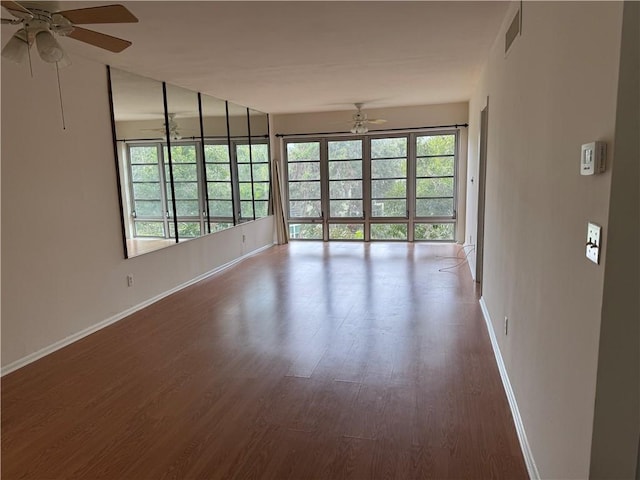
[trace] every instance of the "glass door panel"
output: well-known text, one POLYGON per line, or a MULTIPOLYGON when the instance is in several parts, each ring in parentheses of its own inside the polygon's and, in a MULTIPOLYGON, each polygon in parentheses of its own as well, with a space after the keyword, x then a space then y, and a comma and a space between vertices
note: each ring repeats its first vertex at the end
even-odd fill
POLYGON ((398 137, 394 138, 377 138, 371 139, 371 213, 372 218, 389 217, 404 218, 408 217, 407 206, 407 159, 408 141, 407 137, 398 137))
POLYGON ((162 182, 158 159, 158 145, 128 145, 129 158, 132 213, 134 224, 134 237, 165 237, 165 220, 161 182, 162 182))
MULTIPOLYGON (((171 153, 173 176, 173 189, 175 193, 175 205, 178 222, 178 230, 179 238, 193 238, 201 235, 201 213, 199 197, 199 177, 195 143, 171 145, 171 153)), ((166 185, 166 194, 169 204, 173 200, 168 161, 168 149, 164 146, 165 181, 166 185)), ((170 237, 175 238, 175 224, 171 221, 169 227, 170 237)), ((173 212, 169 208, 168 214, 171 219, 173 212)))
POLYGON ((316 141, 292 142, 286 144, 287 161, 288 207, 288 216, 291 222, 289 226, 290 237, 298 239, 323 239, 322 225, 316 223, 322 221, 321 183, 320 142, 316 141))
POLYGON ((233 195, 232 190, 231 167, 228 144, 226 143, 205 144, 204 149, 204 155, 206 178, 210 228, 211 232, 219 231, 233 226, 233 195))
POLYGON ((328 170, 329 192, 329 218, 355 219, 364 219, 363 192, 363 172, 362 149, 362 140, 328 141, 328 170))
MULTIPOLYGON (((416 137, 416 217, 421 218, 431 217, 455 219, 455 152, 456 138, 455 134, 446 134, 444 135, 424 135, 416 137)), ((416 238, 422 236, 416 229, 416 238)))
POLYGON ((370 240, 407 240, 407 225, 406 220, 409 216, 407 198, 408 136, 397 137, 375 138, 370 139, 370 182, 371 221, 369 233, 370 240), (403 219, 403 223, 387 223, 394 219, 403 219), (383 219, 386 223, 378 223, 383 219))
POLYGON ((269 152, 268 144, 263 141, 252 139, 251 150, 251 154, 253 181, 253 194, 255 213, 256 218, 266 217, 269 213, 270 183, 269 152))
POLYGON ((235 144, 235 153, 237 164, 238 178, 240 197, 240 205, 241 219, 245 221, 254 218, 253 175, 249 143, 245 144, 235 144))

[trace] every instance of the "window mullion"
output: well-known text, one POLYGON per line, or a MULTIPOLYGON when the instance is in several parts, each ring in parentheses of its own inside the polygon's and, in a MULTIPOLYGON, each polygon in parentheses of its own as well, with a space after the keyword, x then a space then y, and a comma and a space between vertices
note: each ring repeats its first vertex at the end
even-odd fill
POLYGON ((362 151, 362 183, 364 232, 364 242, 370 242, 370 226, 373 209, 371 195, 372 188, 371 167, 371 137, 363 137, 361 141, 363 142, 362 151))
POLYGON ((414 132, 408 135, 407 179, 407 199, 408 221, 408 242, 414 242, 414 231, 416 208, 416 196, 417 162, 416 158, 417 154, 417 136, 414 132))
POLYGON ((256 218, 255 199, 255 190, 253 168, 253 158, 251 132, 251 124, 250 119, 249 108, 246 109, 247 117, 247 134, 248 144, 249 162, 249 166, 251 186, 251 192, 252 212, 253 220, 257 219, 256 218))
POLYGON ((130 218, 133 218, 133 227, 135 231, 135 221, 136 215, 134 215, 135 211, 135 195, 133 187, 134 183, 133 178, 133 171, 131 157, 131 145, 126 145, 127 153, 127 159, 129 176, 129 180, 128 184, 130 204, 130 210, 129 214, 130 218))
POLYGON ((232 192, 234 200, 234 224, 240 224, 242 218, 241 209, 240 185, 238 168, 237 147, 238 145, 236 141, 232 140, 231 142, 230 155, 231 166, 232 184, 232 192))
POLYGON ((208 201, 208 193, 206 187, 206 174, 204 162, 204 143, 197 141, 195 143, 196 163, 197 185, 198 194, 199 214, 201 229, 201 235, 211 233, 209 228, 208 201))
POLYGON ((208 188, 206 171, 205 156, 204 127, 203 119, 202 96, 200 92, 198 92, 197 97, 198 102, 199 122, 200 137, 199 142, 200 148, 195 150, 197 153, 196 158, 200 157, 200 163, 199 161, 201 177, 199 184, 202 194, 198 196, 201 200, 200 210, 202 215, 201 230, 204 233, 211 234, 210 221, 210 215, 208 193, 208 188))
POLYGON ((160 183, 160 189, 163 212, 163 219, 165 235, 165 238, 170 238, 169 211, 169 201, 166 190, 167 184, 164 159, 164 149, 162 143, 157 143, 156 146, 158 154, 157 153, 160 183))
POLYGON ((328 220, 330 211, 329 192, 329 176, 328 153, 328 140, 324 137, 320 142, 320 171, 321 193, 321 210, 323 230, 323 241, 328 241, 329 237, 328 220))

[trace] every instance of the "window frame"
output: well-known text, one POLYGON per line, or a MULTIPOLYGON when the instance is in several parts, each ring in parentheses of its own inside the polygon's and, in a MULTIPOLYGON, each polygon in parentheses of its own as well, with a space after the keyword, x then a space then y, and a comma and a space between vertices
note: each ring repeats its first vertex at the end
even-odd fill
POLYGON ((414 164, 417 170, 418 158, 434 158, 453 157, 454 163, 454 172, 452 176, 422 176, 418 177, 417 171, 414 171, 413 179, 414 183, 414 207, 417 211, 417 199, 452 199, 452 216, 444 215, 420 216, 415 212, 416 223, 446 223, 457 222, 458 181, 459 177, 458 166, 459 162, 458 158, 459 146, 459 129, 454 132, 448 131, 438 131, 416 134, 414 138, 413 145, 417 150, 417 137, 454 135, 454 153, 445 155, 419 156, 415 151, 414 164), (417 197, 417 181, 420 179, 430 179, 433 178, 452 178, 452 195, 444 197, 417 197))
MULTIPOLYGON (((128 220, 131 228, 131 238, 160 239, 176 239, 173 225, 185 222, 200 224, 200 233, 196 236, 177 235, 179 240, 193 239, 263 217, 256 215, 255 206, 251 217, 242 217, 240 207, 241 206, 239 183, 246 183, 250 185, 253 206, 257 202, 267 202, 266 216, 272 215, 272 190, 270 142, 268 138, 233 140, 221 139, 217 140, 196 138, 167 141, 145 140, 124 141, 124 166, 127 174, 126 187, 129 198, 127 209, 128 220), (194 146, 196 162, 187 164, 195 166, 197 181, 185 181, 185 183, 196 183, 198 192, 198 216, 181 215, 173 218, 173 202, 180 199, 174 199, 166 192, 172 181, 165 170, 181 164, 174 162, 169 163, 165 150, 179 146, 194 146), (136 210, 136 199, 134 189, 135 183, 158 183, 160 188, 161 216, 140 216, 136 210), (208 144, 226 147, 229 160, 229 180, 211 180, 207 178, 206 169, 207 164, 226 164, 226 162, 207 162, 205 148, 208 144), (236 147, 240 145, 248 145, 250 151, 254 145, 266 145, 266 162, 249 162, 251 173, 251 181, 239 182, 238 173, 238 161, 236 147), (137 182, 133 180, 133 165, 155 165, 158 170, 158 182, 137 182), (148 147, 153 146, 156 150, 156 161, 152 163, 139 164, 131 162, 131 150, 137 147, 148 147), (137 236, 136 224, 143 222, 162 223, 164 236, 137 236), (224 183, 230 185, 231 195, 229 199, 209 199, 208 188, 209 183, 224 183), (211 215, 209 202, 218 200, 231 202, 232 216, 211 215), (267 164, 268 180, 253 181, 253 166, 267 164), (255 200, 255 184, 266 185, 269 194, 267 200, 255 200), (212 229, 211 224, 230 224, 229 227, 218 229, 212 229)), ((177 184, 174 178, 173 185, 177 184)))
MULTIPOLYGON (((456 241, 458 222, 457 214, 458 200, 460 132, 457 128, 453 129, 423 130, 408 132, 378 133, 356 136, 344 135, 310 136, 294 135, 283 138, 284 184, 283 195, 286 207, 285 212, 287 225, 322 225, 322 241, 330 241, 329 227, 333 224, 348 224, 363 223, 364 237, 355 241, 376 241, 443 242, 448 243, 456 241), (430 177, 417 177, 417 159, 426 157, 417 155, 417 143, 418 137, 452 135, 454 139, 453 154, 439 155, 453 158, 454 170, 453 175, 445 178, 453 178, 452 197, 453 205, 452 216, 417 216, 417 200, 423 198, 417 196, 417 180, 430 177), (372 158, 371 151, 372 139, 407 138, 406 175, 406 216, 373 216, 373 180, 379 180, 372 177, 373 161, 388 157, 372 158), (330 211, 329 180, 329 163, 328 146, 330 141, 346 141, 350 140, 362 140, 362 187, 363 217, 332 217, 330 211), (290 199, 290 184, 301 181, 289 179, 289 156, 288 145, 294 143, 319 143, 320 159, 312 161, 320 164, 320 195, 321 213, 319 217, 292 217, 291 202, 305 199, 290 199), (415 227, 423 224, 453 224, 453 234, 451 238, 443 239, 415 239, 415 227), (406 225, 407 234, 405 239, 373 239, 371 233, 371 226, 376 224, 406 225)), ((306 240, 291 235, 292 240, 306 240)), ((308 163, 304 161, 293 161, 290 163, 308 163)))

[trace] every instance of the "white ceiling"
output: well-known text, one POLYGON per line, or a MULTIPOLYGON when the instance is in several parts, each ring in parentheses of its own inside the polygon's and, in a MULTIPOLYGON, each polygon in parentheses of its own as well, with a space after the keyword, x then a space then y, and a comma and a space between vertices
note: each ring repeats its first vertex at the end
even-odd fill
MULTIPOLYGON (((508 7, 508 2, 342 1, 230 2, 139 1, 122 3, 141 21, 136 24, 98 25, 87 27, 132 41, 133 45, 120 54, 114 54, 65 38, 59 40, 71 55, 79 55, 127 70, 222 98, 269 113, 313 112, 352 109, 353 102, 364 102, 366 106, 378 107, 435 104, 468 100, 508 7)), ((105 2, 58 2, 61 9, 109 4, 105 2)), ((3 41, 8 37, 3 25, 3 41)))

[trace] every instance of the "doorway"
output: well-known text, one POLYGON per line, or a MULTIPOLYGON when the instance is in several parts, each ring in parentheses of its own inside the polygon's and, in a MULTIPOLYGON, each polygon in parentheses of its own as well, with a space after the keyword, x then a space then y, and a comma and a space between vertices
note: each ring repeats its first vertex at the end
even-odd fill
POLYGON ((485 210, 486 192, 487 145, 488 133, 488 123, 489 101, 487 97, 487 106, 481 111, 480 128, 479 161, 478 184, 478 199, 477 222, 476 251, 476 267, 475 278, 480 288, 480 295, 482 292, 483 268, 484 244, 485 210))

